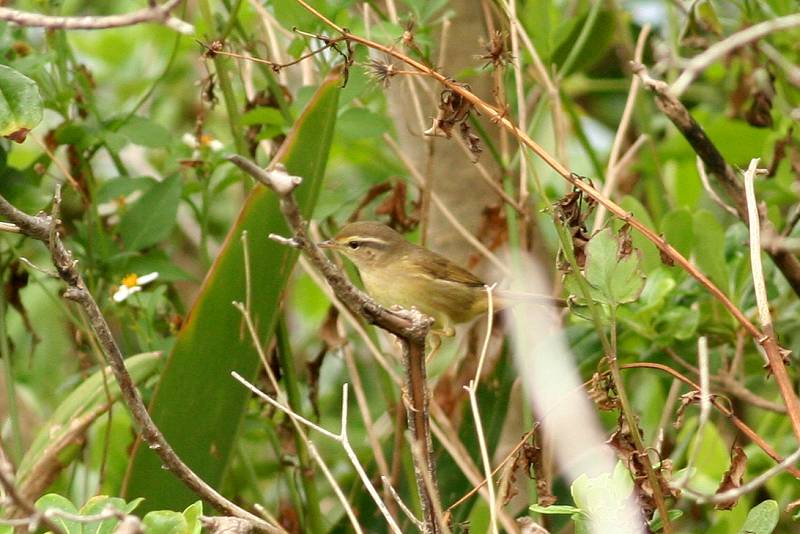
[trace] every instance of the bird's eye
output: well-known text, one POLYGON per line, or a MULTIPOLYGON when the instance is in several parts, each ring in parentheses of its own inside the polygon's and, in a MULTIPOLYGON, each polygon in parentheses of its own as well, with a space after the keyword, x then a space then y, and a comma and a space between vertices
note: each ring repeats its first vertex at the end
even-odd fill
POLYGON ((359 248, 361 244, 359 241, 353 240, 348 243, 349 248, 355 250, 359 248))

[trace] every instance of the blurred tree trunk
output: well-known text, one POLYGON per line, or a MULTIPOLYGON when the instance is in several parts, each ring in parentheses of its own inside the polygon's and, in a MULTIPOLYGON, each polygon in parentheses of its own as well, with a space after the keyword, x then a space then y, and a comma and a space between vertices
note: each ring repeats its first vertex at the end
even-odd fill
MULTIPOLYGON (((437 194, 459 222, 473 235, 478 234, 484 209, 500 202, 499 197, 480 176, 470 157, 459 145, 454 133, 453 139, 425 137, 422 132, 429 127, 436 113, 441 89, 438 84, 419 78, 412 80, 405 78, 392 83, 387 94, 391 114, 395 122, 400 146, 425 176, 432 191, 437 194), (412 92, 418 93, 422 117, 414 104, 412 92)), ((447 33, 444 61, 440 60, 438 41, 433 61, 439 70, 449 76, 455 76, 468 67, 475 67, 478 62, 474 57, 482 51, 478 40, 487 36, 486 22, 480 0, 456 0, 448 4, 455 13, 447 33)), ((458 232, 435 205, 428 203, 426 241, 429 247, 464 265, 475 250, 458 232)), ((487 70, 483 76, 467 80, 474 92, 489 102, 493 101, 491 72, 487 70)), ((487 152, 480 155, 480 162, 487 167, 493 178, 498 176, 498 168, 487 152)), ((481 119, 489 132, 496 134, 498 129, 487 120, 481 119)))

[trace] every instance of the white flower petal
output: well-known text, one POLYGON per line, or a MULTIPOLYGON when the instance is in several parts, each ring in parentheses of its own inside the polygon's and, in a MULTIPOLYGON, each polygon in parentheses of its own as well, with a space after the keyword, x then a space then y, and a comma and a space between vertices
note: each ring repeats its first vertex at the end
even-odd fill
POLYGON ((208 146, 213 152, 218 152, 224 149, 224 143, 216 139, 212 139, 208 144, 208 146))
POLYGON ((130 296, 130 291, 128 287, 122 284, 117 290, 112 297, 115 302, 122 302, 130 296))
POLYGON ((190 133, 185 133, 182 137, 182 142, 189 147, 194 149, 198 148, 199 144, 197 137, 190 133))
POLYGON ((155 280, 159 277, 159 272, 152 272, 147 274, 137 277, 137 284, 141 286, 141 285, 145 285, 155 280))

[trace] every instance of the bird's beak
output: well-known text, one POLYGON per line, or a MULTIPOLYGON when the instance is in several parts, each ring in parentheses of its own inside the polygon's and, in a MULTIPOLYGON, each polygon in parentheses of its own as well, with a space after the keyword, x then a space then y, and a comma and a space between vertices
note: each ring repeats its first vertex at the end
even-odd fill
POLYGON ((334 240, 329 239, 318 243, 317 246, 321 248, 336 248, 339 244, 334 240))

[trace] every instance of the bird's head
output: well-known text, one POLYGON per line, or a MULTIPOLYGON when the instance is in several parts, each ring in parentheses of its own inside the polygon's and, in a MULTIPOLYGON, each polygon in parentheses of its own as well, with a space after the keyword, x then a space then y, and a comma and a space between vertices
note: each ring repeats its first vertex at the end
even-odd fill
POLYGON ((369 221, 363 221, 346 224, 332 239, 319 243, 320 247, 335 250, 350 259, 359 270, 378 268, 385 265, 406 247, 411 245, 398 232, 381 223, 369 221))

